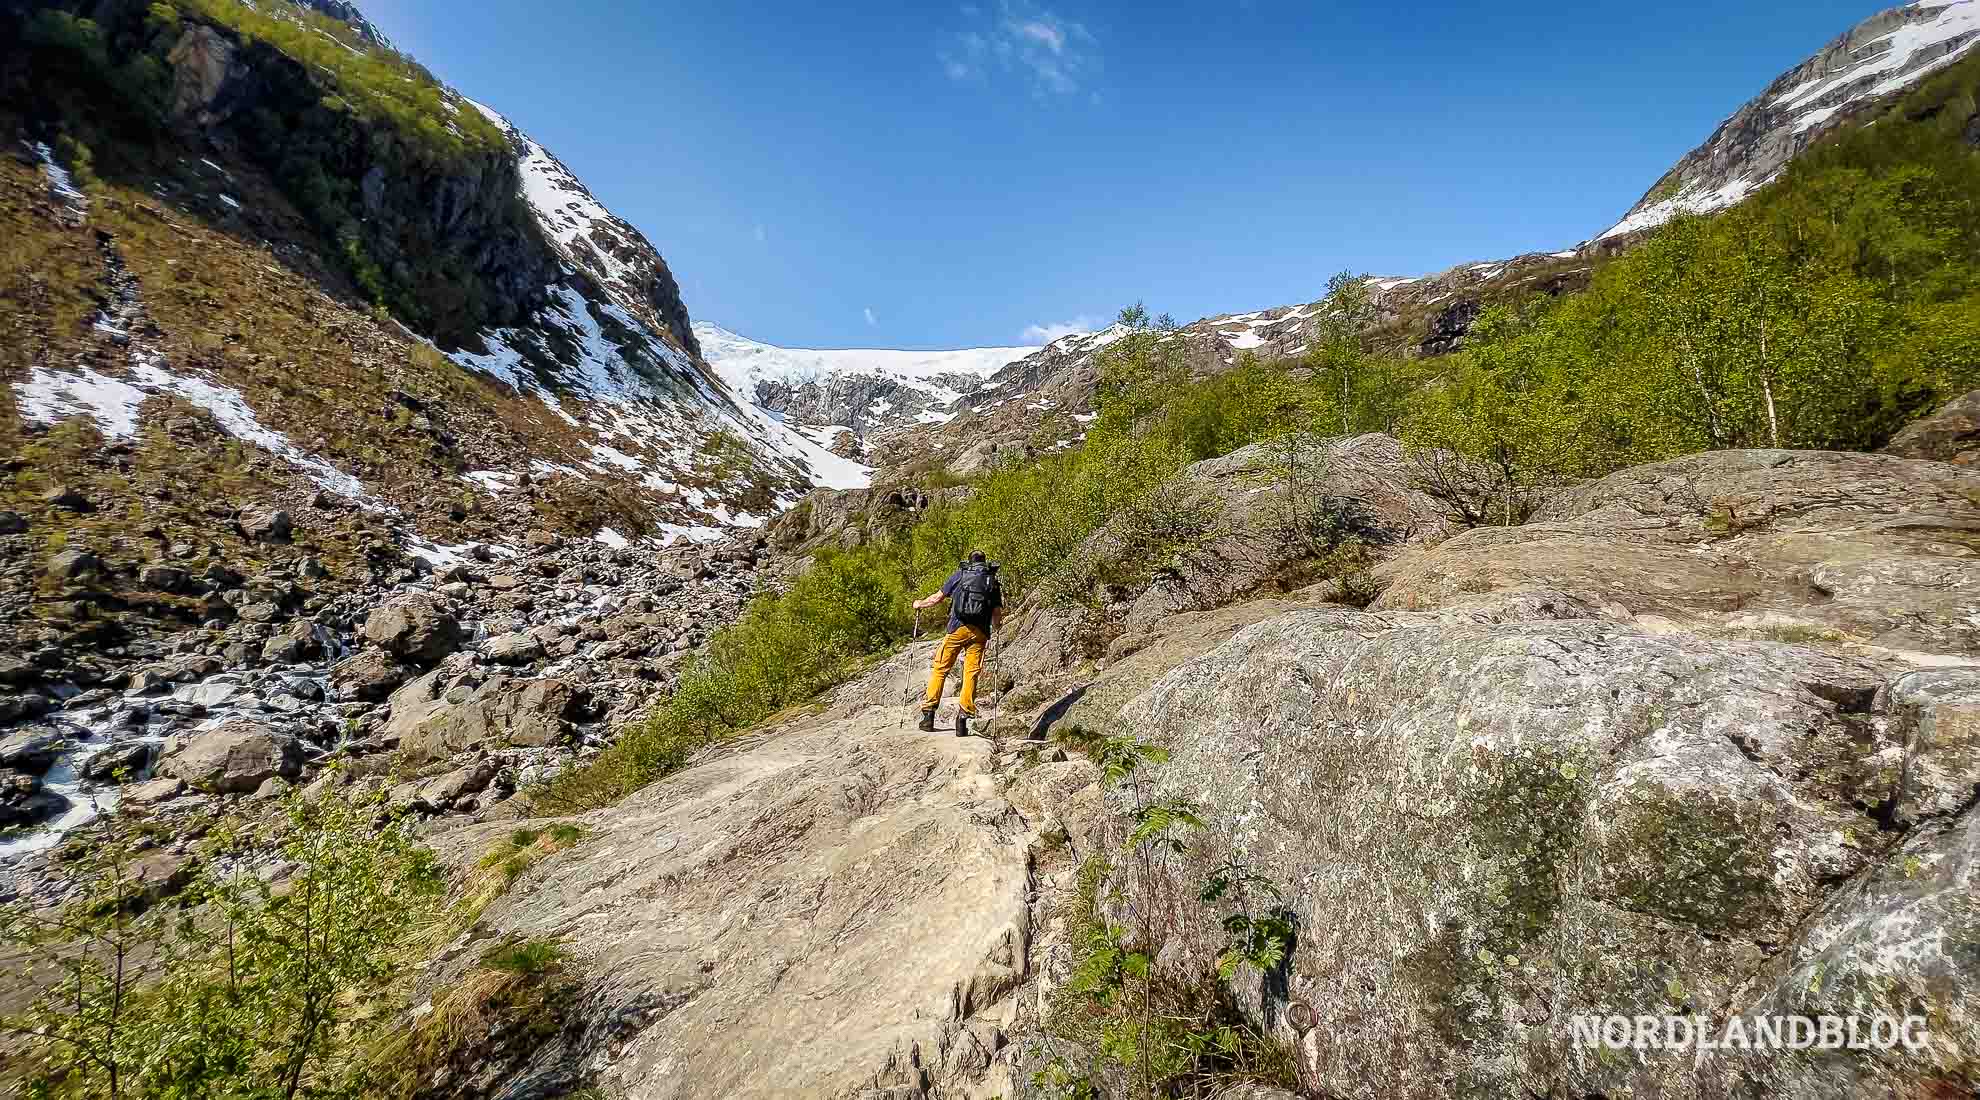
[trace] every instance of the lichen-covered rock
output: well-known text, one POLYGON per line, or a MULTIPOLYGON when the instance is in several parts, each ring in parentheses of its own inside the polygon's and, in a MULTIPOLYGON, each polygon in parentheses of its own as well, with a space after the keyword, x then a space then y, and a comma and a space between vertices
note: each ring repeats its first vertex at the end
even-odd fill
POLYGON ((1261 623, 1165 677, 1119 712, 1117 730, 1169 749, 1170 763, 1151 771, 1150 798, 1186 797, 1207 816, 1208 834, 1146 875, 1118 878, 1133 904, 1172 904, 1180 919, 1164 964, 1209 968, 1224 943, 1220 909, 1190 903, 1219 860, 1232 859, 1281 888, 1299 933, 1287 971, 1264 982, 1254 970, 1236 984, 1259 1021, 1295 1047, 1306 1085, 1326 1095, 1717 1095, 1681 1056, 1605 1059, 1571 1045, 1572 1015, 1754 1012, 1780 978, 1779 953, 1811 958, 1828 950, 1810 928, 1860 929, 1861 949, 1828 952, 1822 984, 1894 1008, 1910 998, 1953 1043, 1939 1059, 1897 1064, 1850 1053, 1846 1074, 1877 1083, 1869 1092, 1831 1085, 1781 1096, 1895 1095, 1959 1070, 1980 1041, 1968 991, 1980 987, 1980 955, 1949 947, 1974 927, 1976 896, 1957 890, 1975 857, 1972 808, 1916 799, 1927 828, 1907 840, 1887 810, 1908 800, 1907 765, 1939 752, 1935 722, 1891 723, 1884 699, 1925 697, 1920 684, 1887 690, 1903 666, 1790 645, 1661 635, 1606 621, 1468 622, 1457 616, 1296 611, 1261 623), (1937 876, 1904 922, 1878 922, 1844 884, 1891 880, 1915 856, 1937 876), (1905 943, 1937 938, 1948 949, 1900 958, 1905 943))
POLYGON ((1384 589, 1375 610, 1416 610, 1471 606, 1537 592, 1566 596, 1620 618, 1651 616, 1729 633, 1851 641, 1910 651, 1980 655, 1980 562, 1969 545, 1980 520, 1980 472, 1946 464, 1875 455, 1796 451, 1751 450, 1708 453, 1630 468, 1560 493, 1525 526, 1470 529, 1430 549, 1407 550, 1374 570, 1384 589))

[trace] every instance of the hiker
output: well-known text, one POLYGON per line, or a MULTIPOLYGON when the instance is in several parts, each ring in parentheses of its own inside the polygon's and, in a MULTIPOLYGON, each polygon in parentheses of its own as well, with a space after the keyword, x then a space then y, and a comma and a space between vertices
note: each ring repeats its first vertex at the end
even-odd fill
POLYGON ((913 603, 916 610, 935 607, 948 600, 952 605, 947 632, 935 654, 918 729, 931 732, 947 676, 960 655, 964 660, 956 730, 958 736, 968 736, 968 721, 975 716, 974 698, 986 644, 1003 617, 1003 599, 996 566, 987 562, 984 552, 973 551, 966 562, 946 580, 939 591, 913 603))

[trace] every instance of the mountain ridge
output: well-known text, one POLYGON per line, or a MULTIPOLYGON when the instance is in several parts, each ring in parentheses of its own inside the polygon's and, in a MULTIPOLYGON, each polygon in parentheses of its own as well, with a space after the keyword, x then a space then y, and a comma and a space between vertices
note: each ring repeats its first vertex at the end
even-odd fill
POLYGON ((1980 4, 1973 0, 1918 0, 1872 15, 1781 76, 1723 121, 1702 144, 1685 155, 1615 224, 1595 239, 1601 241, 1649 230, 1682 213, 1706 214, 1733 205, 1775 178, 1787 162, 1831 132, 1871 111, 1875 106, 1963 56, 1980 42, 1980 4))

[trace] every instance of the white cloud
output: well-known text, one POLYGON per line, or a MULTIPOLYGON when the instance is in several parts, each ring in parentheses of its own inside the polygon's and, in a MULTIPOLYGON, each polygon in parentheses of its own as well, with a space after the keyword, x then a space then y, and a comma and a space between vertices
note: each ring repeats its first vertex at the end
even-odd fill
POLYGON ((876 316, 871 308, 867 307, 863 311, 864 318, 868 326, 877 326, 877 321, 876 316))
POLYGON ((1065 45, 1065 32, 1055 23, 1042 20, 1031 20, 1013 25, 1014 33, 1023 38, 1028 38, 1038 42, 1054 53, 1062 53, 1065 45))
POLYGON ((1100 319, 1086 315, 1079 315, 1071 320, 1057 323, 1035 324, 1026 327, 1021 334, 1022 341, 1027 344, 1047 344, 1069 335, 1096 331, 1103 326, 1100 319))
POLYGON ((1061 18, 1024 0, 1005 0, 995 14, 966 5, 962 15, 974 25, 970 29, 952 34, 936 55, 946 76, 954 82, 975 82, 1000 73, 1026 82, 1034 95, 1068 95, 1082 91, 1101 67, 1097 39, 1082 23, 1061 18))

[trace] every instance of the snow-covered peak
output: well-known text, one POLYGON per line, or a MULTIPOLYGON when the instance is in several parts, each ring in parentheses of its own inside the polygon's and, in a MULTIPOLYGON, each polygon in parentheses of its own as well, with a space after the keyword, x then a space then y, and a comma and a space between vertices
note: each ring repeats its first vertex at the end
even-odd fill
POLYGON ((1980 0, 1922 0, 1872 16, 1781 77, 1721 125, 1707 142, 1681 160, 1627 215, 1598 238, 1607 239, 1655 227, 1682 213, 1707 213, 1733 206, 1777 176, 1787 163, 1826 132, 1959 59, 1980 42, 1980 0))

